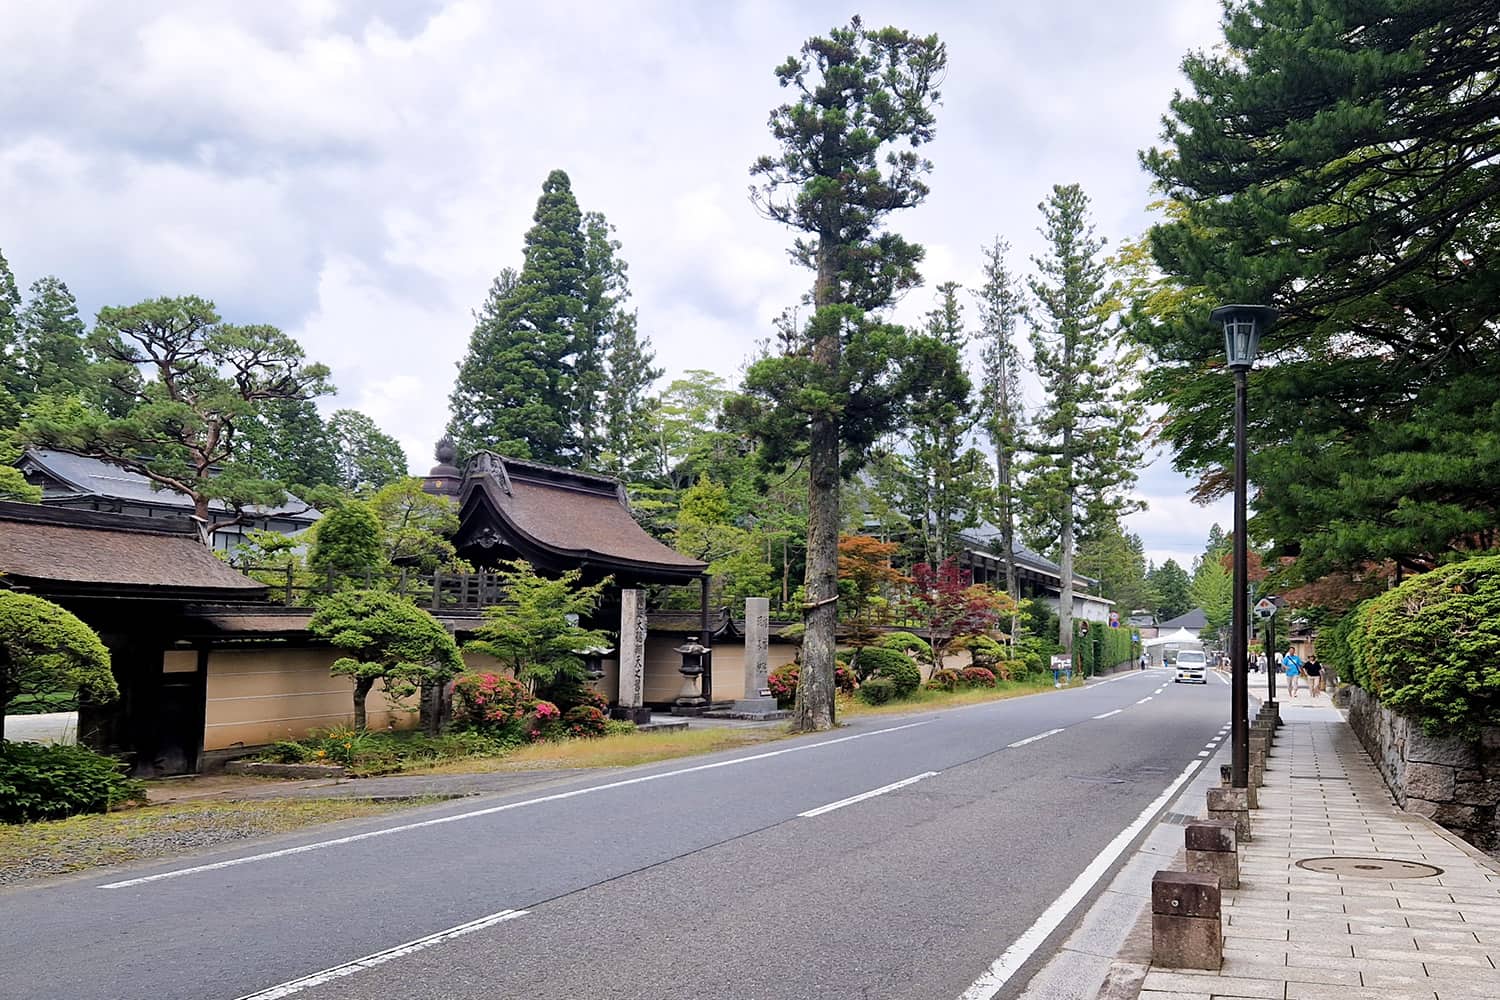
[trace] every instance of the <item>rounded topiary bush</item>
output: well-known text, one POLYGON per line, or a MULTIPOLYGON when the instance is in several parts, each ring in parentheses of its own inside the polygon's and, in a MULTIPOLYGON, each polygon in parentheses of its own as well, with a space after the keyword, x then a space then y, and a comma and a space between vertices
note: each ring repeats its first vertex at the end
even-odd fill
POLYGON ((104 812, 126 801, 145 801, 145 787, 141 782, 125 777, 123 764, 114 758, 99 754, 83 746, 38 744, 26 742, 0 742, 0 822, 19 823, 62 818, 75 814, 104 812))
POLYGON ((890 701, 895 697, 896 686, 889 678, 875 677, 866 682, 859 688, 858 696, 867 703, 873 705, 879 705, 890 701))
POLYGON ((969 667, 962 672, 962 680, 966 687, 991 688, 996 687, 997 683, 996 675, 990 670, 983 667, 969 667))
POLYGON ((1413 577, 1391 590, 1359 606, 1346 637, 1356 681, 1392 709, 1418 720, 1428 732, 1475 739, 1480 729, 1500 721, 1500 556, 1482 556, 1413 577))
POLYGON ((876 644, 881 648, 893 650, 912 655, 922 662, 930 662, 932 655, 931 647, 929 643, 913 633, 906 631, 897 631, 884 634, 876 644))
POLYGON ((918 671, 918 682, 920 682, 920 672, 910 657, 901 652, 877 646, 871 646, 860 650, 855 665, 855 671, 858 677, 862 681, 870 677, 879 675, 892 676, 891 671, 899 673, 908 668, 918 671))
POLYGON ((954 691, 961 685, 962 678, 958 670, 951 668, 945 668, 934 671, 927 683, 927 687, 934 690, 947 691, 954 691))
POLYGON ((767 686, 777 700, 780 706, 785 707, 794 703, 800 674, 800 666, 794 662, 776 668, 768 674, 767 686))
POLYGON ((874 676, 891 680, 895 687, 895 698, 906 698, 916 691, 922 682, 921 671, 917 664, 902 654, 897 653, 895 657, 881 663, 874 676))

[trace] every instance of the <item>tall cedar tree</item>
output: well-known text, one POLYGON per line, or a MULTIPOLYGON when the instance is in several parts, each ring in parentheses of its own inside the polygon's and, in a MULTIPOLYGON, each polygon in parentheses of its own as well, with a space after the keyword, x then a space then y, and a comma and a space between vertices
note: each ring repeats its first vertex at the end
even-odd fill
POLYGON ((603 444, 607 459, 602 465, 617 475, 636 477, 650 472, 657 453, 655 427, 657 408, 650 389, 665 371, 654 365, 655 356, 648 339, 639 335, 636 314, 621 312, 608 347, 607 368, 608 376, 604 391, 603 414, 603 444))
POLYGON ((955 552, 959 531, 976 526, 989 495, 986 468, 979 452, 966 444, 973 426, 972 384, 964 368, 963 355, 967 342, 957 284, 949 281, 937 287, 937 302, 926 318, 926 332, 934 342, 930 378, 917 388, 910 402, 907 431, 910 454, 910 512, 918 523, 923 543, 922 560, 937 566, 955 552))
POLYGON ((1027 281, 1035 303, 1030 315, 1035 365, 1047 397, 1034 423, 1030 484, 1039 501, 1031 511, 1038 536, 1056 538, 1061 572, 1059 643, 1071 654, 1075 548, 1080 521, 1110 518, 1131 507, 1123 494, 1135 480, 1134 460, 1138 438, 1122 400, 1122 386, 1128 383, 1130 357, 1116 350, 1107 327, 1114 308, 1107 267, 1099 258, 1105 242, 1096 236, 1088 217, 1088 198, 1078 185, 1054 186, 1051 197, 1039 206, 1045 219, 1040 231, 1050 247, 1047 257, 1033 259, 1039 273, 1027 281))
POLYGON ((309 399, 292 399, 272 401, 238 427, 243 457, 263 478, 281 483, 294 489, 321 486, 338 486, 341 482, 338 465, 341 459, 327 424, 309 399))
POLYGON ((328 420, 328 432, 337 456, 337 485, 344 491, 366 495, 405 478, 408 470, 407 458, 399 442, 381 430, 371 418, 361 412, 350 409, 341 409, 334 412, 328 420))
POLYGON ((544 182, 531 227, 525 236, 523 266, 518 276, 504 273, 495 281, 477 322, 451 398, 452 419, 448 430, 465 456, 487 447, 508 455, 565 465, 577 455, 577 440, 572 418, 576 397, 574 362, 586 284, 586 238, 582 228, 582 216, 566 172, 554 169, 544 182))
POLYGON ((890 27, 871 32, 857 17, 823 37, 814 37, 775 71, 780 84, 795 91, 797 100, 772 111, 769 125, 780 151, 756 160, 750 172, 761 181, 751 194, 763 214, 800 232, 790 252, 796 262, 816 272, 811 298, 815 313, 783 356, 760 360, 748 370, 742 406, 747 425, 758 426, 771 462, 803 451, 809 475, 804 659, 792 725, 801 731, 833 727, 840 473, 859 467, 870 444, 897 421, 908 390, 901 367, 914 346, 904 331, 873 322, 866 313, 886 307, 903 291, 918 284, 922 248, 883 228, 889 213, 921 203, 928 190, 922 179, 932 167, 915 149, 933 137, 937 86, 946 66, 946 49, 935 36, 917 37, 890 27))
POLYGON ((1209 326, 1208 309, 1223 302, 1268 302, 1281 311, 1252 379, 1249 472, 1255 486, 1253 531, 1276 542, 1276 555, 1295 556, 1303 580, 1389 558, 1405 569, 1427 569, 1451 553, 1500 543, 1500 413, 1493 390, 1500 378, 1500 268, 1485 265, 1500 256, 1500 110, 1495 88, 1500 45, 1493 0, 1235 0, 1224 20, 1225 49, 1190 54, 1183 63, 1191 89, 1173 99, 1159 147, 1141 157, 1178 212, 1149 233, 1154 262, 1181 293, 1138 315, 1132 327, 1154 356, 1146 388, 1167 409, 1163 428, 1180 469, 1201 474, 1200 493, 1215 497, 1230 490, 1232 380, 1224 373, 1220 334, 1209 326))
POLYGON ((266 479, 240 456, 239 427, 279 400, 309 399, 329 391, 326 366, 306 363, 301 347, 282 331, 267 325, 238 326, 222 323, 211 302, 192 296, 153 299, 134 306, 101 309, 88 345, 99 361, 100 380, 120 395, 124 408, 119 417, 81 400, 42 400, 21 431, 33 443, 67 449, 117 465, 190 497, 206 541, 213 529, 246 521, 249 506, 279 504, 286 499, 282 485, 266 479))
POLYGON ((995 455, 996 476, 992 518, 1000 532, 1006 592, 1015 599, 1018 587, 1015 553, 1019 489, 1017 462, 1023 446, 1024 411, 1020 385, 1021 363, 1018 339, 1018 323, 1025 309, 1021 292, 1007 262, 1009 243, 997 237, 983 252, 983 284, 974 293, 981 324, 979 336, 982 373, 980 392, 980 420, 995 455))
POLYGON ((26 305, 18 317, 17 334, 25 398, 28 402, 47 395, 81 396, 90 392, 89 360, 85 350, 85 326, 78 313, 76 301, 65 283, 53 276, 46 276, 32 283, 26 305))
POLYGON ((1154 610, 1159 621, 1166 621, 1186 613, 1193 607, 1190 576, 1175 560, 1169 558, 1165 563, 1148 570, 1147 579, 1157 599, 1154 610))
POLYGON ((0 429, 13 428, 20 418, 20 406, 18 397, 22 394, 20 352, 18 337, 18 322, 21 309, 21 295, 5 256, 0 252, 0 429))

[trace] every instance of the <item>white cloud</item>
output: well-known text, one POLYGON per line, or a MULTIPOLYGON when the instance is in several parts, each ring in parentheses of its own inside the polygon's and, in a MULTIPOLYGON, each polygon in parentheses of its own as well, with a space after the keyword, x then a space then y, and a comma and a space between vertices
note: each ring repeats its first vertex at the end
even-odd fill
MULTIPOLYGON (((787 98, 770 71, 805 38, 846 19, 847 9, 831 2, 489 4, 475 0, 356 4, 325 0, 259 6, 224 0, 168 6, 79 1, 15 6, 0 23, 0 205, 0 244, 23 282, 54 272, 69 282, 85 309, 189 291, 214 298, 230 320, 280 323, 333 368, 342 404, 362 407, 400 439, 419 470, 444 423, 452 376, 491 278, 516 263, 542 178, 556 166, 569 171, 583 208, 605 212, 623 242, 642 324, 669 375, 700 366, 731 374, 809 282, 785 257, 791 234, 757 216, 747 197, 749 162, 770 148, 767 111, 787 98)), ((1082 0, 1045 4, 871 4, 866 20, 940 33, 950 48, 929 202, 895 221, 897 229, 927 246, 926 288, 911 293, 896 314, 909 322, 929 308, 934 284, 977 279, 979 248, 1000 233, 1013 243, 1018 266, 1040 250, 1035 207, 1054 182, 1080 181, 1094 199, 1098 228, 1114 245, 1144 227, 1148 187, 1134 156, 1154 139, 1185 49, 1214 42, 1218 6, 1201 0, 1150 0, 1111 7, 1082 0)), ((1192 554, 1214 516, 1182 504, 1183 480, 1154 466, 1142 486, 1154 512, 1132 521, 1153 553, 1192 554)))

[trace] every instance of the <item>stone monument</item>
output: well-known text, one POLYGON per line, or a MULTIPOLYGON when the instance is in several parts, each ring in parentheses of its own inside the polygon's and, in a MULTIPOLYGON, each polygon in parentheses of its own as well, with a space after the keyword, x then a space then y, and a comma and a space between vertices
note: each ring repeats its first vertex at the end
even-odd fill
POLYGON ((644 671, 648 623, 646 611, 646 594, 640 589, 625 588, 620 591, 621 608, 620 640, 618 646, 618 690, 617 705, 611 712, 612 717, 643 725, 651 721, 650 710, 644 707, 644 671))
POLYGON ((743 659, 744 683, 743 697, 734 703, 732 715, 739 718, 772 719, 785 717, 787 713, 778 709, 776 699, 770 695, 768 685, 770 623, 768 598, 747 598, 745 605, 745 639, 743 659))

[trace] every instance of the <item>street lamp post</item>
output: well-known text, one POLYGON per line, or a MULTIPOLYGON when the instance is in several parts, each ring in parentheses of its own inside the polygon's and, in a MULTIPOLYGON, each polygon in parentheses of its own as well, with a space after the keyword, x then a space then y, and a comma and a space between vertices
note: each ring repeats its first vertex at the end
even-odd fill
POLYGON ((1231 641, 1232 716, 1231 723, 1231 786, 1238 788, 1248 787, 1249 747, 1247 634, 1248 618, 1246 437, 1248 373, 1255 360, 1261 335, 1273 324, 1277 313, 1271 307, 1251 305, 1224 305, 1212 311, 1211 321, 1222 324, 1227 364, 1235 377, 1234 453, 1233 614, 1231 641))

